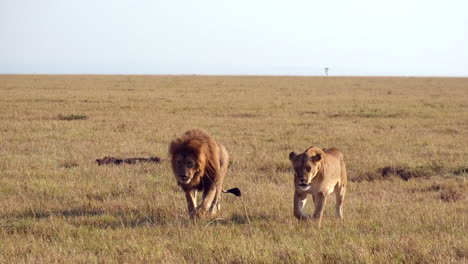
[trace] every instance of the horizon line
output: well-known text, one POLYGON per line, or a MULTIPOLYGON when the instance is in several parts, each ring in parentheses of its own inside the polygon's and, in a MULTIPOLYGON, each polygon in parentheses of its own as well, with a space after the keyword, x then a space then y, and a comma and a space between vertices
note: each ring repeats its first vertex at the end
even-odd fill
POLYGON ((40 76, 187 76, 214 77, 218 76, 235 77, 314 77, 331 78, 335 77, 340 78, 384 78, 468 78, 468 75, 464 76, 444 75, 327 75, 308 75, 280 74, 150 74, 120 73, 0 73, 0 76, 25 76, 29 75, 40 76))

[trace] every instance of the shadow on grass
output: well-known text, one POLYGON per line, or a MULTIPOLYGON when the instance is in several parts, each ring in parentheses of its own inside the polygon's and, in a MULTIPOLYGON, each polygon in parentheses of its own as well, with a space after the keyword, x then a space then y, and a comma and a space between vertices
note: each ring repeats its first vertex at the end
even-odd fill
POLYGON ((228 221, 232 224, 237 224, 241 225, 242 224, 248 224, 258 222, 266 222, 279 221, 280 219, 276 217, 272 213, 271 215, 267 214, 261 214, 263 213, 257 214, 249 214, 248 218, 245 214, 244 214, 242 214, 234 213, 228 221))
POLYGON ((234 213, 229 217, 225 218, 221 218, 205 219, 201 221, 202 225, 208 226, 223 225, 221 226, 240 225, 249 225, 253 223, 264 222, 266 223, 274 221, 280 221, 274 215, 260 214, 256 215, 252 215, 246 216, 248 215, 238 213, 234 213))
MULTIPOLYGON (((135 228, 141 226, 159 226, 177 223, 174 219, 179 218, 173 216, 172 213, 162 209, 157 208, 146 211, 138 210, 129 210, 109 212, 102 209, 73 208, 71 209, 62 210, 42 211, 27 210, 11 216, 12 219, 23 220, 29 219, 34 220, 38 220, 50 218, 62 218, 71 225, 78 227, 86 226, 87 227, 107 229, 108 228, 114 229, 121 228, 135 228)), ((2 218, 11 218, 3 216, 2 216, 2 218)))
POLYGON ((14 214, 14 218, 32 218, 39 219, 51 217, 53 216, 60 217, 60 216, 67 217, 89 216, 102 215, 106 213, 103 210, 99 209, 94 209, 72 208, 74 209, 65 210, 43 211, 38 211, 29 209, 29 210, 21 212, 15 215, 14 214))

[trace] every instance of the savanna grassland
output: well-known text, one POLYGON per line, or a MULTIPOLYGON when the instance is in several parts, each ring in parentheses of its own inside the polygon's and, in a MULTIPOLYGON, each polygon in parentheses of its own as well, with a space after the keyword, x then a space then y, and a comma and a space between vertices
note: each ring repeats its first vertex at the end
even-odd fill
MULTIPOLYGON (((77 76, 0 75, 0 263, 468 263, 468 78, 403 78, 178 76, 77 76), (227 147, 231 161, 225 184, 225 188, 240 187, 244 194, 243 199, 224 193, 221 212, 216 218, 193 222, 188 219, 184 195, 175 182, 168 161, 168 144, 173 138, 194 127, 204 128, 227 147), (344 154, 350 180, 344 207, 344 220, 334 218, 334 196, 329 198, 320 230, 313 222, 299 222, 292 215, 293 175, 287 155, 292 151, 302 151, 312 145, 339 148, 344 154), (162 157, 161 163, 98 166, 94 160, 105 156, 124 157, 162 157)), ((309 200, 305 210, 310 213, 313 205, 309 200)))

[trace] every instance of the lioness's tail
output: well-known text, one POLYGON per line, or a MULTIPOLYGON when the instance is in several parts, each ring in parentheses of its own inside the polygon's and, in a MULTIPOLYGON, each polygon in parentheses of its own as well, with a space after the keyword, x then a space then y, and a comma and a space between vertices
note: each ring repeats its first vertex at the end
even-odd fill
POLYGON ((234 188, 230 189, 225 190, 224 188, 222 192, 225 193, 231 193, 239 197, 239 196, 243 195, 241 194, 241 190, 238 188, 234 188))

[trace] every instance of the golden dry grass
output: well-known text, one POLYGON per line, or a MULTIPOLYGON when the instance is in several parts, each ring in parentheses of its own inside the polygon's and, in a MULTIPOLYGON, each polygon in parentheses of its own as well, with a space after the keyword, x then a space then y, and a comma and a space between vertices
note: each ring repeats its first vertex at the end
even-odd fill
MULTIPOLYGON (((3 75, 0 79, 0 263, 362 263, 462 263, 468 261, 468 202, 467 192, 468 78, 392 78, 180 76, 65 76, 3 75), (204 128, 226 146, 232 159, 224 187, 240 187, 245 194, 243 199, 225 195, 219 220, 188 221, 183 194, 176 185, 167 162, 167 147, 170 140, 192 127, 204 128), (312 223, 298 222, 292 215, 292 177, 288 157, 290 150, 302 151, 310 145, 337 147, 344 153, 351 181, 344 207, 345 220, 334 220, 334 197, 329 198, 321 230, 312 223), (108 155, 124 157, 157 155, 164 158, 163 163, 117 166, 97 166, 94 160, 108 155), (377 170, 386 166, 404 168, 416 177, 405 181, 394 175, 383 177, 377 170)), ((312 211, 310 201, 305 210, 312 211)))

